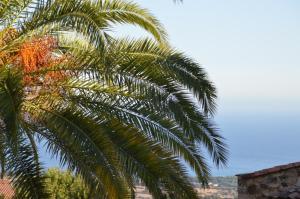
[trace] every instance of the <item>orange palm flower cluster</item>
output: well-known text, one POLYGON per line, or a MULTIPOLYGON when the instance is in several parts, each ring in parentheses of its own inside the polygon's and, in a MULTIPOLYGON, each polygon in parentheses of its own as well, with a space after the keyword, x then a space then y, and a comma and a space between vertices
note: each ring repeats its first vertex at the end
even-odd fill
MULTIPOLYGON (((14 28, 7 28, 0 31, 0 46, 1 48, 8 44, 11 41, 15 38, 17 37, 18 33, 16 29, 14 28)), ((13 58, 11 55, 10 57, 10 53, 5 52, 7 51, 2 51, 1 49, 0 54, 0 66, 2 66, 10 62, 13 58)))
POLYGON ((0 46, 2 46, 8 43, 15 38, 18 34, 17 30, 14 28, 7 28, 0 31, 0 46))
POLYGON ((58 40, 51 36, 45 36, 40 38, 39 38, 23 43, 20 48, 18 55, 21 67, 24 73, 24 80, 23 78, 25 84, 33 84, 39 82, 45 84, 47 84, 55 80, 61 79, 65 77, 64 73, 60 71, 51 70, 52 67, 61 63, 66 60, 66 56, 55 56, 53 52, 58 48, 58 40), (42 77, 41 75, 36 75, 37 72, 41 72, 42 70, 46 70, 49 69, 49 71, 44 73, 42 77))

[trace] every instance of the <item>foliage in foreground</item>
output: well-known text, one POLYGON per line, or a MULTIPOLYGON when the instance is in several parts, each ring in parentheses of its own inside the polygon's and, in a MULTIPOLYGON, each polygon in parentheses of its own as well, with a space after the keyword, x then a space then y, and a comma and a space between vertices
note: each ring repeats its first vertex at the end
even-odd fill
POLYGON ((53 169, 48 169, 46 173, 45 172, 46 182, 46 186, 50 194, 51 194, 50 199, 91 199, 90 195, 90 191, 86 185, 85 185, 83 180, 81 177, 75 176, 69 171, 60 171, 59 169, 51 168, 53 169))
POLYGON ((121 0, 49 0, 44 3, 40 0, 0 0, 0 163, 2 176, 6 173, 11 176, 19 198, 49 198, 50 194, 45 186, 45 178, 42 165, 39 159, 39 143, 45 143, 45 147, 51 155, 59 158, 61 165, 66 167, 76 174, 80 174, 88 187, 95 190, 96 198, 105 198, 118 199, 131 198, 134 194, 134 182, 137 178, 144 183, 155 198, 198 198, 187 175, 187 168, 181 159, 196 173, 199 181, 205 184, 209 176, 209 169, 203 155, 203 150, 207 150, 217 166, 226 164, 226 146, 211 120, 215 107, 216 90, 201 67, 191 59, 171 48, 167 41, 166 32, 156 18, 137 4, 121 0), (140 39, 116 38, 109 34, 114 24, 131 24, 139 26, 149 32, 153 37, 140 39))

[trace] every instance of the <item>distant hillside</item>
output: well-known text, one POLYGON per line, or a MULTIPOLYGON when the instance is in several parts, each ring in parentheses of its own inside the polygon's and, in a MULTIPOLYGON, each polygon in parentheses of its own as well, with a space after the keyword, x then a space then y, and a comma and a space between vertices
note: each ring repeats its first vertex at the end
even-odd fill
POLYGON ((199 184, 195 178, 192 179, 194 182, 195 187, 201 199, 237 199, 237 178, 233 176, 230 176, 226 177, 212 177, 209 181, 209 188, 207 189, 203 189, 200 184, 199 184))
MULTIPOLYGON (((210 187, 205 189, 197 182, 196 178, 191 178, 192 183, 193 181, 194 187, 195 189, 201 199, 237 199, 237 178, 233 176, 228 176, 230 177, 212 177, 209 182, 210 187)), ((136 193, 136 199, 150 199, 152 198, 145 186, 144 187, 143 183, 137 182, 136 193)))
POLYGON ((233 176, 229 176, 227 177, 212 177, 210 181, 211 183, 215 184, 219 184, 220 187, 226 187, 237 188, 237 177, 233 176))
MULTIPOLYGON (((236 189, 237 187, 237 177, 233 176, 228 176, 224 177, 211 177, 211 179, 209 181, 210 186, 216 186, 222 188, 227 188, 236 189)), ((192 179, 195 183, 195 186, 200 187, 200 186, 199 182, 198 184, 196 178, 192 178, 192 179)))

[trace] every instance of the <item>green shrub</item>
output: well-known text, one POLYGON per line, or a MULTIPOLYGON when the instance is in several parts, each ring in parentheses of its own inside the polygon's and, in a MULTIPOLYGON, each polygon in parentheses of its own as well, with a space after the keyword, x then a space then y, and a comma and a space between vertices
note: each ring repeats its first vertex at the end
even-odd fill
POLYGON ((62 171, 58 169, 54 168, 55 169, 49 169, 46 173, 46 186, 49 191, 51 194, 51 199, 88 199, 89 191, 88 187, 85 185, 81 177, 75 176, 70 172, 68 171, 62 171))

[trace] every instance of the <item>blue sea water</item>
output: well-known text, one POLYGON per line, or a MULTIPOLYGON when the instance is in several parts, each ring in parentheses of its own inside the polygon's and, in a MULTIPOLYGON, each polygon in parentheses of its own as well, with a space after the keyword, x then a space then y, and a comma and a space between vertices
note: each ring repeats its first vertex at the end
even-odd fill
POLYGON ((230 152, 228 166, 222 169, 218 169, 213 167, 212 171, 214 176, 223 176, 240 174, 288 163, 300 161, 299 147, 300 129, 300 112, 295 111, 295 112, 290 111, 286 112, 278 111, 275 108, 273 111, 261 112, 257 111, 251 112, 236 112, 232 113, 224 112, 217 116, 216 120, 219 125, 220 130, 222 134, 226 139, 229 147, 230 152))

